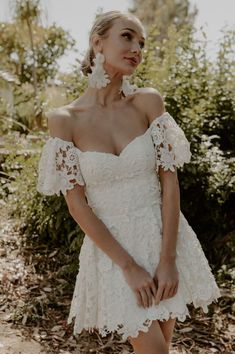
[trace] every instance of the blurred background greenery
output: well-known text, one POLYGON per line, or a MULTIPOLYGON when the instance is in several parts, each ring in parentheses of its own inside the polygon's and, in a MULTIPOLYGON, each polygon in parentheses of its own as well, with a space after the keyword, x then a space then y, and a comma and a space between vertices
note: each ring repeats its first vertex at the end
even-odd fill
MULTIPOLYGON (((231 280, 234 261, 235 225, 235 122, 234 108, 235 104, 234 52, 235 30, 231 29, 223 30, 215 61, 208 59, 206 46, 207 40, 206 33, 201 28, 202 40, 196 39, 194 22, 197 14, 196 10, 190 11, 188 0, 179 2, 175 0, 159 1, 149 0, 145 1, 133 0, 129 10, 138 16, 144 24, 148 35, 143 57, 143 62, 131 80, 140 87, 149 86, 157 88, 165 100, 166 108, 182 128, 191 144, 192 160, 179 173, 181 192, 181 209, 200 240, 211 265, 220 274, 231 280)), ((14 0, 13 5, 13 17, 11 22, 0 22, 0 136, 0 193, 2 206, 8 208, 13 218, 19 218, 22 232, 28 236, 30 241, 64 247, 67 252, 75 255, 75 261, 82 243, 83 233, 70 216, 63 196, 46 197, 39 194, 36 189, 38 163, 42 147, 48 135, 45 113, 49 109, 63 105, 78 97, 86 89, 87 79, 80 73, 80 63, 79 58, 69 72, 63 73, 59 71, 58 61, 68 49, 74 47, 75 41, 71 34, 55 24, 45 27, 40 23, 41 9, 39 0, 14 0)))

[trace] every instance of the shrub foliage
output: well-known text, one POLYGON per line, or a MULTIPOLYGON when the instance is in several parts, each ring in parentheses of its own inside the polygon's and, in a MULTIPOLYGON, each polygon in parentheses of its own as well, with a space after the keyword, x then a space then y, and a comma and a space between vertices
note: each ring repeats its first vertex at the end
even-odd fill
MULTIPOLYGON (((235 123, 234 108, 235 104, 234 89, 235 82, 233 74, 234 70, 234 61, 231 55, 234 45, 234 32, 230 30, 225 30, 220 41, 220 47, 215 61, 208 60, 205 33, 203 40, 196 40, 193 31, 186 26, 177 31, 173 24, 168 30, 168 39, 158 43, 156 39, 157 29, 153 26, 149 34, 146 49, 143 55, 143 61, 132 80, 140 87, 152 86, 159 90, 164 99, 168 111, 182 128, 191 144, 192 158, 191 163, 186 165, 179 172, 179 177, 181 189, 181 209, 197 234, 211 262, 219 266, 224 260, 221 251, 221 247, 227 252, 226 244, 220 242, 227 235, 232 235, 235 229, 234 207, 235 203, 235 123), (220 244, 220 249, 216 249, 216 244, 220 244)), ((25 230, 30 235, 35 234, 44 242, 51 242, 62 243, 73 248, 80 247, 83 233, 69 215, 66 204, 63 197, 45 197, 38 194, 35 187, 37 175, 37 165, 42 145, 41 142, 34 145, 35 153, 30 156, 8 156, 2 169, 12 181, 7 194, 14 214, 22 218, 25 230), (20 165, 20 169, 13 168, 16 164, 20 165)), ((73 78, 79 77, 78 69, 74 67, 74 73, 69 74, 67 82, 65 74, 61 85, 58 89, 60 93, 64 90, 64 96, 70 99, 81 94, 86 86, 84 80, 80 83, 73 78)), ((235 247, 230 244, 230 249, 235 247)))

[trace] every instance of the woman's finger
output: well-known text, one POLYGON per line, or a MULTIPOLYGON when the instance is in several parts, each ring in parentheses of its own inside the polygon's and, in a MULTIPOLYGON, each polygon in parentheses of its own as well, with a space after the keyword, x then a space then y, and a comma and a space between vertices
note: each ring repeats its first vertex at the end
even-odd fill
POLYGON ((141 295, 139 291, 134 292, 136 293, 137 301, 138 306, 141 307, 142 307, 142 299, 141 295))
POLYGON ((163 295, 162 293, 162 298, 161 300, 167 299, 171 296, 169 295, 172 288, 172 285, 165 285, 163 295))
POLYGON ((167 298, 171 298, 173 296, 174 292, 174 286, 172 286, 168 292, 167 298))
POLYGON ((176 286, 172 286, 171 291, 169 293, 169 298, 173 297, 173 295, 174 297, 177 292, 178 284, 174 285, 176 286))
POLYGON ((155 303, 158 304, 160 303, 163 291, 164 291, 164 286, 160 284, 157 290, 157 294, 155 298, 155 303))
POLYGON ((174 287, 173 295, 174 297, 177 293, 178 289, 178 284, 174 287))
POLYGON ((153 296, 150 286, 149 286, 145 288, 146 294, 147 292, 148 300, 148 307, 152 306, 153 300, 152 301, 153 297, 153 296))
POLYGON ((148 296, 144 288, 143 287, 140 291, 141 296, 142 300, 142 303, 144 308, 148 307, 148 296))

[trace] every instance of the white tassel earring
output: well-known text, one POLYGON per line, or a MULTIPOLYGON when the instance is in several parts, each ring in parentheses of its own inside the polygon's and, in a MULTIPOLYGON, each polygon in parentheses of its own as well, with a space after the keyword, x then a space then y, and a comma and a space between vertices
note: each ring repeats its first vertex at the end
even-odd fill
POLYGON ((110 80, 107 73, 105 71, 103 65, 105 58, 103 54, 99 52, 98 52, 93 60, 94 62, 94 66, 91 66, 92 73, 89 73, 88 76, 89 83, 91 87, 99 89, 103 87, 106 87, 109 82, 110 84, 110 80))

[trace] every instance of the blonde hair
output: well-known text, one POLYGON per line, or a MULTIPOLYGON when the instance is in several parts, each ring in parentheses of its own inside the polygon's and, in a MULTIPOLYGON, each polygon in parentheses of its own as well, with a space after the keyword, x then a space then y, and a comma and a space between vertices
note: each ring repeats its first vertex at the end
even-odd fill
POLYGON ((96 34, 103 38, 107 38, 107 31, 112 27, 115 20, 118 19, 130 19, 131 17, 137 21, 140 25, 142 28, 142 25, 140 21, 136 16, 131 13, 127 12, 123 12, 116 10, 115 11, 111 11, 103 13, 97 16, 97 17, 94 22, 89 35, 89 47, 82 62, 81 63, 81 70, 84 75, 87 76, 87 74, 92 72, 91 67, 93 64, 93 60, 95 55, 92 46, 92 37, 96 34))

